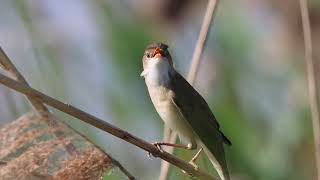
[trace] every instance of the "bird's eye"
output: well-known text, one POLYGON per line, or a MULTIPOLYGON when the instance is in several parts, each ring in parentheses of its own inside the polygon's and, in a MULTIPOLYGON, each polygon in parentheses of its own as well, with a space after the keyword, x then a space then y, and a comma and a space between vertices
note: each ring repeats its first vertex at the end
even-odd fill
POLYGON ((146 57, 149 58, 151 57, 150 53, 146 53, 146 57))

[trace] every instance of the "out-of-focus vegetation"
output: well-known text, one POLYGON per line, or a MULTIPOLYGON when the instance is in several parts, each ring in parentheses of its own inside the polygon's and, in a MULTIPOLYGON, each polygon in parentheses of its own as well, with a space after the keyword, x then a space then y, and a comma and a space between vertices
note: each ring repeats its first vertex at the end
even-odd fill
MULTIPOLYGON (((142 69, 141 60, 145 46, 152 41, 162 41, 168 43, 177 68, 185 77, 187 73, 206 4, 206 1, 187 0, 183 1, 128 0, 124 1, 70 1, 54 0, 31 1, 13 0, 0 2, 0 44, 33 87, 45 93, 76 106, 151 142, 162 140, 163 124, 151 103, 143 80, 139 75, 142 69)), ((233 141, 233 146, 226 148, 229 166, 233 179, 264 180, 291 180, 312 179, 315 173, 314 162, 312 129, 307 98, 307 89, 303 56, 303 45, 298 1, 241 0, 237 1, 226 0, 220 3, 216 16, 215 24, 211 31, 195 87, 207 100, 220 123, 224 132, 233 141)), ((147 158, 147 153, 110 135, 60 113, 55 113, 78 130, 82 132, 117 159, 138 179, 155 179, 159 174, 160 160, 147 158)), ((23 97, 3 87, 0 87, 0 113, 2 126, 31 109, 23 97)), ((320 58, 320 3, 314 0, 309 2, 315 49, 315 58, 320 58)), ((184 179, 180 170, 174 168, 170 174, 170 179, 184 179)), ((177 150, 176 155, 188 160, 193 153, 177 150)), ((209 162, 203 157, 199 163, 202 168, 213 170, 209 162)), ((106 179, 122 179, 115 173, 110 175, 106 175, 106 179)))

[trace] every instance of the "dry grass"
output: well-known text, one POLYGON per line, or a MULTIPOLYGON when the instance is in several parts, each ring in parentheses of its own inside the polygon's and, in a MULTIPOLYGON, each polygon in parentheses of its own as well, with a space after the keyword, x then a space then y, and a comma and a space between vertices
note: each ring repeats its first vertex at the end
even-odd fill
POLYGON ((71 177, 74 179, 82 180, 87 179, 96 179, 102 176, 104 173, 106 169, 111 167, 111 162, 109 158, 105 156, 102 152, 96 149, 92 149, 85 152, 80 155, 72 157, 66 161, 62 168, 56 173, 55 179, 68 179, 71 177))
POLYGON ((112 168, 112 159, 98 148, 62 124, 53 127, 47 124, 48 121, 57 122, 54 117, 45 116, 41 118, 33 114, 29 113, 29 114, 24 115, 15 121, 5 126, 0 129, 0 178, 6 180, 17 179, 21 180, 36 179, 101 179, 104 173, 112 168), (68 147, 71 143, 75 148, 71 154, 68 147), (57 137, 56 134, 62 134, 63 136, 57 137))

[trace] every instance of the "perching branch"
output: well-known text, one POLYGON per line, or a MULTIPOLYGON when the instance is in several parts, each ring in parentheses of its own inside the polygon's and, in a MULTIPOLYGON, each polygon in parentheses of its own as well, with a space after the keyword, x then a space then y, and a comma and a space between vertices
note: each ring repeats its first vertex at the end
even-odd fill
MULTIPOLYGON (((10 77, 25 85, 25 86, 30 87, 27 81, 26 80, 11 61, 1 47, 0 48, 0 64, 3 69, 7 72, 10 77)), ((29 95, 26 95, 27 100, 28 99, 31 104, 33 108, 37 113, 37 115, 42 116, 44 115, 49 117, 50 113, 45 105, 40 101, 29 95)), ((73 145, 72 143, 65 145, 65 147, 70 155, 71 154, 76 153, 76 149, 73 145)), ((45 122, 51 127, 57 127, 61 125, 49 118, 44 118, 46 119, 50 119, 50 122, 45 122)), ((64 136, 64 134, 58 133, 54 131, 53 132, 53 133, 57 138, 61 140, 64 136)))
POLYGON ((200 170, 196 170, 193 166, 186 162, 166 152, 163 152, 153 145, 125 131, 117 127, 116 127, 105 121, 87 113, 71 105, 64 103, 42 93, 36 90, 14 80, 4 75, 0 74, 0 83, 9 88, 17 91, 28 96, 31 96, 44 103, 57 109, 81 120, 95 127, 111 134, 126 141, 151 153, 154 157, 158 157, 169 162, 187 172, 187 173, 204 180, 214 180, 218 179, 200 170))
MULTIPOLYGON (((30 86, 29 85, 25 79, 21 74, 10 60, 1 47, 0 48, 0 66, 7 71, 10 77, 26 85, 26 86, 30 86)), ((38 114, 39 115, 43 113, 49 113, 48 109, 46 107, 42 102, 38 101, 32 97, 31 96, 27 96, 27 98, 30 102, 33 107, 38 114)))
POLYGON ((302 22, 303 33, 305 50, 305 59, 307 75, 308 83, 309 96, 309 100, 312 118, 313 125, 314 139, 315 149, 316 169, 317 175, 317 179, 320 180, 320 127, 319 106, 319 102, 317 96, 317 92, 319 92, 317 88, 317 84, 313 58, 312 40, 311 35, 311 31, 309 15, 307 3, 307 0, 300 0, 300 7, 302 22))
MULTIPOLYGON (((0 67, 4 69, 8 74, 10 77, 30 88, 29 84, 8 57, 1 47, 0 48, 0 67)), ((37 115, 44 116, 42 115, 47 116, 51 115, 46 106, 40 101, 31 95, 26 95, 27 99, 29 100, 34 109, 37 113, 37 115)), ((50 122, 45 122, 47 123, 49 127, 54 127, 56 128, 60 126, 66 126, 74 131, 79 135, 85 139, 93 144, 88 138, 81 133, 77 131, 71 127, 61 122, 57 122, 54 120, 50 118, 42 118, 45 119, 50 119, 50 122)), ((128 179, 133 180, 135 179, 121 164, 110 156, 109 157, 113 162, 128 178, 128 179)), ((64 146, 70 155, 71 154, 77 153, 76 147, 71 143, 69 143, 64 146)), ((59 132, 53 131, 53 134, 59 139, 63 142, 63 140, 62 140, 65 136, 63 132, 59 132)), ((103 152, 103 150, 97 146, 95 147, 103 152)))
MULTIPOLYGON (((196 78, 198 72, 201 59, 207 39, 208 33, 213 22, 214 17, 219 1, 220 0, 208 0, 208 2, 206 12, 204 16, 203 21, 199 35, 194 53, 192 59, 191 64, 187 78, 188 82, 192 85, 193 85, 196 78)), ((160 177, 159 175, 159 180, 166 180, 168 176, 170 165, 170 164, 164 161, 162 161, 161 168, 160 177)), ((177 135, 175 133, 171 133, 169 129, 169 132, 168 131, 163 134, 169 133, 169 137, 168 139, 170 143, 175 143, 177 139, 177 135)), ((173 153, 174 149, 173 147, 167 147, 165 150, 171 154, 173 153)))

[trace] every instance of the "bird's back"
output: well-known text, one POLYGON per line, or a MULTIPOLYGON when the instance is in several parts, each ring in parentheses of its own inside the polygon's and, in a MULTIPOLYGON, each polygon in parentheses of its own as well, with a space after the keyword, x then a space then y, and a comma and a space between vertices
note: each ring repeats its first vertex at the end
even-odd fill
POLYGON ((187 121, 197 135, 207 151, 208 156, 215 159, 210 159, 217 170, 217 162, 220 167, 221 172, 219 174, 223 173, 227 180, 229 176, 228 173, 223 144, 231 145, 231 143, 226 137, 220 130, 220 125, 211 111, 208 105, 201 95, 177 72, 172 73, 172 78, 171 87, 174 94, 172 97, 172 100, 175 104, 181 113, 187 121))

